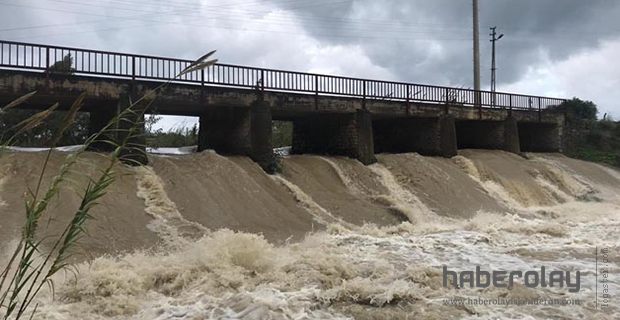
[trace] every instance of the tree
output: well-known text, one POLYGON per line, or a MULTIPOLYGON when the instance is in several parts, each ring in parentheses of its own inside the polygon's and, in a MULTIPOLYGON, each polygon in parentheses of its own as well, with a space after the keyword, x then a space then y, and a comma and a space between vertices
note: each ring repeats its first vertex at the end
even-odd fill
POLYGON ((272 141, 273 147, 280 147, 291 146, 292 142, 293 126, 292 122, 278 121, 272 121, 272 141))
POLYGON ((75 72, 75 68, 72 68, 73 62, 73 58, 69 52, 68 54, 64 56, 62 60, 58 61, 57 61, 47 69, 50 73, 63 74, 71 74, 75 72))
POLYGON ((593 121, 597 120, 597 112, 598 114, 597 106, 592 101, 582 100, 575 97, 574 99, 568 100, 557 106, 551 107, 551 109, 564 112, 567 116, 567 120, 572 121, 579 121, 588 120, 593 121))
MULTIPOLYGON (((26 147, 46 147, 57 128, 59 128, 64 120, 66 111, 55 111, 47 117, 44 123, 29 130, 22 132, 14 138, 14 144, 26 147)), ((71 145, 82 144, 88 138, 89 132, 89 117, 88 113, 82 112, 78 112, 72 124, 64 132, 61 138, 58 142, 58 145, 71 145)), ((0 113, 0 133, 6 139, 14 135, 17 131, 16 125, 34 115, 38 110, 14 108, 0 113)))

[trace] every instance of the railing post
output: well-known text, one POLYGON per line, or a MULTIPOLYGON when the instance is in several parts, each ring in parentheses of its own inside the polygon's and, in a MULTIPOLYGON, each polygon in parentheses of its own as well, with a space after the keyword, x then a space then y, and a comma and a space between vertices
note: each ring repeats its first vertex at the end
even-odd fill
POLYGON ((406 115, 410 115, 410 109, 411 91, 411 86, 412 85, 408 84, 406 86, 407 93, 406 104, 406 115))
POLYGON ((49 47, 46 47, 46 69, 49 69, 50 65, 50 52, 49 47))
POLYGON ((132 56, 132 80, 135 80, 136 78, 136 71, 135 56, 132 56))
POLYGON ((541 99, 542 101, 541 97, 538 97, 538 119, 540 123, 541 120, 541 99))
POLYGON ((315 74, 314 77, 315 101, 315 110, 317 110, 319 109, 318 105, 319 89, 319 82, 318 75, 315 74))
MULTIPOLYGON (((50 52, 49 47, 46 47, 46 72, 45 70, 46 76, 49 76, 50 64, 50 52)), ((10 51, 10 48, 9 49, 10 51)))
POLYGON ((314 79, 315 81, 314 80, 315 84, 314 82, 315 95, 318 96, 319 92, 319 84, 318 75, 314 75, 314 79))
POLYGON ((476 94, 476 97, 479 114, 479 119, 482 119, 482 92, 478 90, 475 90, 476 94))
POLYGON ((512 100, 512 94, 509 94, 509 116, 513 115, 512 114, 513 101, 512 100))
POLYGON ((260 79, 257 81, 255 91, 256 89, 257 100, 260 101, 264 101, 264 96, 265 80, 265 76, 264 69, 260 69, 260 79))
POLYGON ((367 88, 366 90, 367 81, 365 80, 363 80, 363 96, 362 105, 362 109, 366 110, 366 102, 367 88))

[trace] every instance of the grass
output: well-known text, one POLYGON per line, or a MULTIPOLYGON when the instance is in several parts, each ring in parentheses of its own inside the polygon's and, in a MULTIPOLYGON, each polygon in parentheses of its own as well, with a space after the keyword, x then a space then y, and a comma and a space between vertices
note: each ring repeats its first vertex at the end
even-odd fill
POLYGON ((177 147, 198 145, 198 130, 196 124, 190 128, 182 126, 171 128, 166 132, 161 129, 154 131, 148 131, 146 134, 146 141, 148 146, 156 148, 167 147, 177 147))
POLYGON ((616 122, 604 120, 598 120, 596 121, 574 121, 568 123, 568 129, 567 142, 564 150, 567 155, 576 158, 584 160, 602 163, 613 166, 620 167, 620 122, 616 122))
MULTIPOLYGON (((61 137, 74 121, 77 113, 83 105, 85 94, 80 95, 75 101, 54 133, 48 144, 49 148, 39 174, 36 188, 28 190, 24 206, 25 220, 19 241, 6 266, 0 268, 0 319, 21 319, 27 316, 32 319, 37 309, 35 298, 46 285, 53 293, 54 289, 53 276, 62 270, 71 270, 71 259, 74 255, 73 250, 85 235, 87 222, 93 218, 90 212, 104 196, 115 180, 114 168, 120 161, 132 163, 131 155, 143 151, 144 146, 135 145, 131 142, 141 134, 140 128, 143 124, 139 119, 144 117, 144 112, 148 109, 160 90, 173 80, 162 84, 136 101, 132 102, 99 132, 90 136, 81 148, 67 157, 47 188, 43 188, 43 178, 48 169, 53 147, 57 145, 61 137), (68 180, 68 174, 91 144, 104 142, 114 146, 114 150, 108 157, 108 161, 104 169, 94 176, 88 176, 88 182, 81 195, 81 200, 61 234, 41 237, 38 232, 39 226, 53 198, 58 195, 61 188, 68 180), (120 141, 105 140, 112 135, 121 137, 120 141), (43 240, 50 241, 51 246, 44 251, 43 240)), ((54 104, 47 109, 37 113, 16 125, 10 137, 0 136, 0 152, 4 152, 5 147, 12 145, 18 135, 42 125, 45 121, 57 108, 59 104, 54 104)), ((177 75, 174 79, 188 73, 198 71, 213 65, 217 60, 208 60, 214 50, 195 61, 177 75)), ((27 102, 37 92, 33 92, 19 98, 0 109, 0 114, 27 102)))

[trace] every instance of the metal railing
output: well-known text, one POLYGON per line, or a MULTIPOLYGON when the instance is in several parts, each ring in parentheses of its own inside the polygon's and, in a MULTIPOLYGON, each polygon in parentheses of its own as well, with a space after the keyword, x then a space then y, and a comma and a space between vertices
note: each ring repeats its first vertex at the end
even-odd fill
POLYGON ((77 75, 94 75, 106 77, 117 77, 138 80, 174 81, 194 84, 249 88, 258 87, 265 90, 305 93, 319 95, 330 95, 372 99, 414 102, 447 103, 455 105, 476 106, 491 108, 538 110, 563 103, 565 99, 486 91, 476 91, 468 89, 388 81, 354 78, 242 66, 223 64, 217 64, 204 70, 187 73, 180 77, 175 77, 193 61, 189 60, 56 46, 44 45, 0 40, 0 68, 34 70, 52 73, 71 73, 77 75), (71 59, 64 60, 69 54, 71 59))

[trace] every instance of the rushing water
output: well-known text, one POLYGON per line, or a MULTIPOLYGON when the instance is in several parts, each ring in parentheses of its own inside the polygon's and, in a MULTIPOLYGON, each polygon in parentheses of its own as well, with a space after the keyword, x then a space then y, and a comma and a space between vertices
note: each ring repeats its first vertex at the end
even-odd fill
MULTIPOLYGON (((283 173, 269 178, 246 158, 224 158, 213 153, 185 156, 153 157, 152 168, 127 169, 130 174, 118 182, 121 192, 110 194, 91 233, 100 232, 100 238, 87 242, 100 254, 78 265, 79 274, 57 277, 55 295, 41 294, 35 319, 458 319, 620 319, 620 240, 620 173, 612 169, 552 154, 528 154, 529 159, 499 151, 465 150, 452 159, 424 157, 415 154, 379 155, 379 163, 366 167, 351 159, 310 156, 294 156, 283 159, 283 173), (455 271, 474 270, 476 265, 485 270, 558 270, 582 273, 580 292, 569 292, 567 288, 528 288, 519 280, 511 290, 492 287, 481 289, 443 287, 442 269, 444 265, 455 271), (596 248, 608 250, 609 287, 613 301, 604 309, 595 304, 596 248), (504 305, 450 304, 450 299, 579 299, 581 305, 504 305), (115 237, 124 252, 102 249, 96 242, 115 237), (122 233, 123 224, 128 224, 138 232, 132 235, 122 233), (131 189, 135 197, 125 194, 131 189)), ((29 168, 17 152, 2 161, 0 208, 11 207, 18 197, 5 187, 29 168)))

